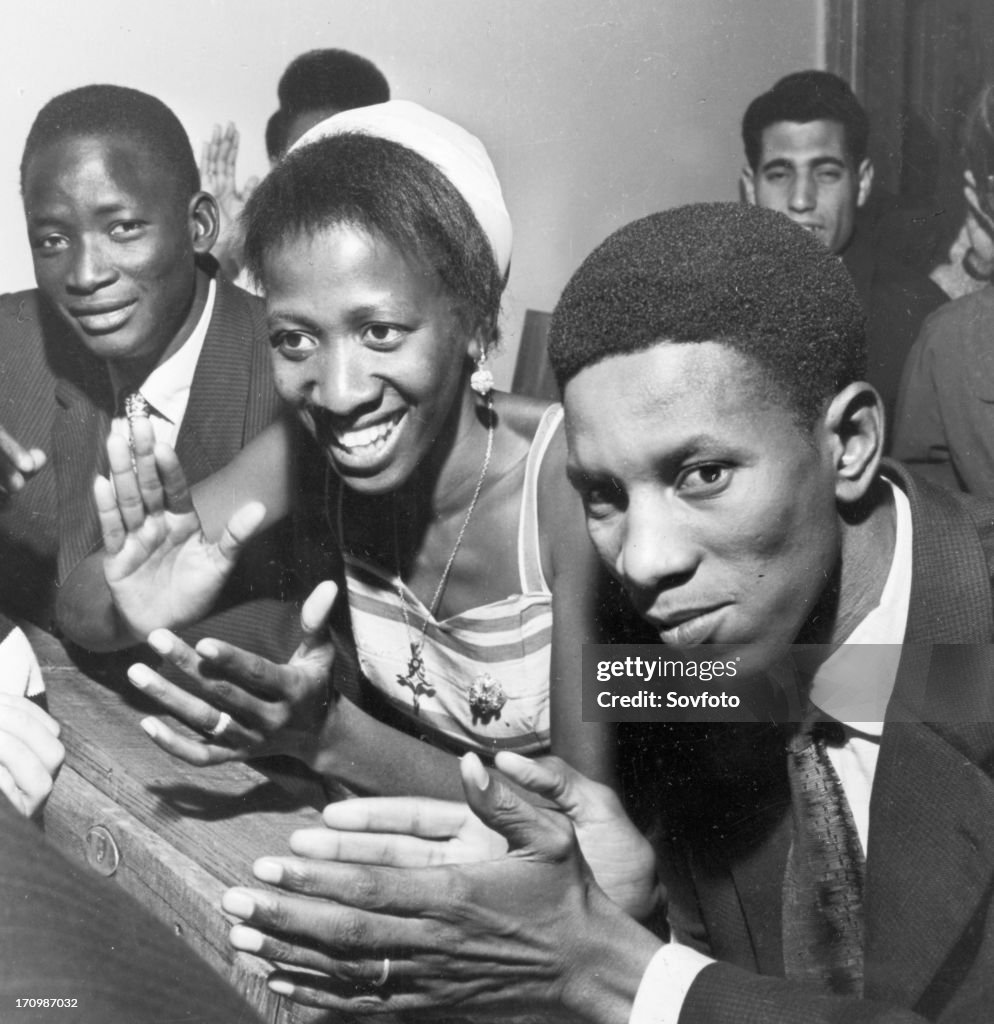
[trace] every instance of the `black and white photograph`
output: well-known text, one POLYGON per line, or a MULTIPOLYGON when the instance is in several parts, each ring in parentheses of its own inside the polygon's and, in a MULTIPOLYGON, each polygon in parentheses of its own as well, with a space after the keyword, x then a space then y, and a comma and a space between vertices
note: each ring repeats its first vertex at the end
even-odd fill
POLYGON ((40 1, 4 9, 0 178, 0 844, 0 1024, 353 1024, 364 1019, 441 1024, 981 1024, 994 1019, 994 8, 988 0, 181 0, 168 4, 40 1))

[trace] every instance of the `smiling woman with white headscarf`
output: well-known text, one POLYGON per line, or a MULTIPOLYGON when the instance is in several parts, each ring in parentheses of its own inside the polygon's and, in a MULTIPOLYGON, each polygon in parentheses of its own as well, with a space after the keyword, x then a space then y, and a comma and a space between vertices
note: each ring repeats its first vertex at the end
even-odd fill
POLYGON ((106 481, 99 492, 108 554, 105 567, 125 640, 194 619, 207 610, 243 537, 262 517, 256 505, 221 527, 250 498, 267 507, 267 522, 292 509, 298 518, 298 558, 313 571, 322 549, 340 559, 369 714, 323 686, 331 653, 323 627, 334 589, 319 588, 304 608, 305 644, 288 666, 264 666, 218 642, 201 642, 195 655, 170 634, 152 633, 152 646, 193 676, 182 691, 142 666, 130 678, 206 737, 189 741, 154 719, 145 728, 160 746, 196 764, 277 752, 294 754, 323 775, 364 791, 461 795, 453 752, 558 752, 591 775, 611 778, 611 758, 603 727, 581 723, 578 686, 582 643, 595 640, 599 573, 587 539, 581 507, 565 483, 561 408, 494 391, 486 361, 497 339, 499 306, 510 258, 511 224, 493 167, 481 142, 459 126, 412 103, 396 101, 337 115, 312 129, 259 187, 246 210, 247 263, 265 291, 277 388, 296 415, 297 429, 276 428, 193 494, 207 535, 221 540, 207 547, 169 454, 158 450, 159 474, 185 528, 169 521, 149 545, 161 499, 149 441, 139 427, 131 453, 119 440, 109 446, 117 498, 106 481), (410 741, 380 721, 388 720, 431 746, 410 741))

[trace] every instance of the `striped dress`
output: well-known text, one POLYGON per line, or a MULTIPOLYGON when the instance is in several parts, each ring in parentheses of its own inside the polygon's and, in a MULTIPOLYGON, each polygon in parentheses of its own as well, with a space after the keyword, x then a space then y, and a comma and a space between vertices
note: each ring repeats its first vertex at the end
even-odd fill
POLYGON ((551 406, 543 415, 527 456, 518 530, 519 593, 438 621, 404 583, 352 554, 344 553, 350 612, 360 667, 371 684, 424 735, 440 734, 459 749, 491 754, 506 748, 529 756, 549 750, 549 686, 552 631, 552 596, 542 570, 538 518, 537 484, 542 459, 562 419, 561 406, 551 406), (412 639, 419 638, 427 620, 423 651, 425 678, 432 691, 421 695, 416 714, 412 690, 401 682, 407 674, 412 639), (486 675, 495 681, 508 699, 498 713, 475 712, 470 689, 486 675), (403 590, 410 627, 406 626, 397 586, 403 590))

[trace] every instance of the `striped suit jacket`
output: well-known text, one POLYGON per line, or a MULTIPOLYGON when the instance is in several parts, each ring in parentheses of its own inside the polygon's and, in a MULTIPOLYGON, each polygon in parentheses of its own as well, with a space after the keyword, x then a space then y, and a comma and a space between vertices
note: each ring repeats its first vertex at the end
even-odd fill
MULTIPOLYGON (((856 1021, 895 1024, 928 1021, 963 1024, 994 1019, 994 659, 989 648, 960 646, 994 642, 992 571, 994 563, 994 504, 955 497, 890 464, 887 472, 909 495, 913 520, 913 578, 906 643, 957 645, 932 656, 925 693, 942 708, 968 708, 958 723, 930 720, 886 724, 872 791, 865 899, 865 999, 824 996, 783 980, 780 891, 789 845, 789 795, 782 737, 773 728, 745 737, 737 751, 699 735, 681 756, 685 769, 660 773, 661 863, 674 921, 698 948, 720 961, 704 969, 693 984, 681 1012, 679 1024, 841 1024, 856 1021), (696 810, 690 806, 703 790, 709 799, 696 810)), ((906 649, 894 696, 907 700, 924 684, 921 666, 906 649)), ((665 751, 672 768, 674 746, 665 751)))
MULTIPOLYGON (((106 367, 86 350, 35 290, 0 296, 0 425, 22 444, 43 449, 50 459, 43 470, 0 508, 0 605, 11 614, 51 627, 55 588, 81 559, 100 546, 100 529, 92 497, 92 480, 106 468, 105 441, 115 406, 106 367)), ((242 446, 275 418, 282 407, 273 385, 263 303, 219 276, 215 304, 177 441, 177 453, 190 481, 197 482, 224 466, 242 446)), ((275 596, 281 589, 276 563, 282 561, 271 546, 278 542, 271 536, 248 554, 240 582, 229 593, 229 604, 238 592, 275 596)), ((249 619, 220 633, 225 639, 251 646, 277 609, 259 607, 249 619)))

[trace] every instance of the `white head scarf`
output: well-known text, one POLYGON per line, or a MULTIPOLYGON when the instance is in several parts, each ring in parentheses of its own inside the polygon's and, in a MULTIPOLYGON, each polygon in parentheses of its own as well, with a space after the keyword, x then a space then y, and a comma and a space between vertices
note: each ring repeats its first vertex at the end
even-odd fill
POLYGON ((435 165, 466 200, 489 240, 501 275, 506 274, 510 260, 512 237, 511 222, 493 164, 480 140, 457 124, 410 101, 394 100, 388 102, 340 112, 312 127, 291 148, 290 152, 326 137, 349 132, 357 132, 394 141, 414 151, 435 165))

